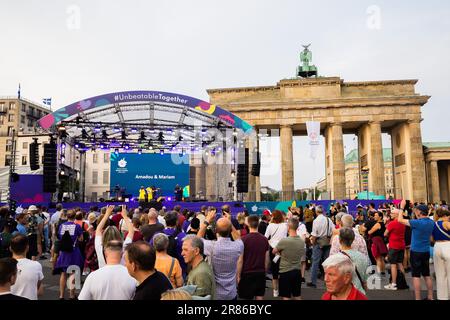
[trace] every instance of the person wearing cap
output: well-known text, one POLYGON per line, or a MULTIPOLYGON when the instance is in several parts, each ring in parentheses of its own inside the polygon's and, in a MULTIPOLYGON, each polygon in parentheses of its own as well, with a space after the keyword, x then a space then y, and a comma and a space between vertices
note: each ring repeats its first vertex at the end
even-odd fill
MULTIPOLYGON (((416 218, 415 220, 408 220, 404 218, 402 212, 398 216, 398 222, 407 226, 410 226, 412 231, 412 236, 410 258, 415 296, 415 300, 421 300, 421 275, 425 278, 428 294, 427 300, 433 300, 433 283, 430 274, 429 259, 430 261, 430 240, 434 227, 434 221, 428 218, 428 208, 425 204, 420 204, 415 206, 413 211, 416 218)), ((402 200, 400 207, 401 212, 405 210, 406 201, 402 200)))
POLYGON ((29 248, 28 257, 32 260, 37 260, 42 253, 42 247, 43 225, 44 221, 38 214, 38 209, 35 205, 31 205, 28 209, 29 216, 28 231, 29 248))

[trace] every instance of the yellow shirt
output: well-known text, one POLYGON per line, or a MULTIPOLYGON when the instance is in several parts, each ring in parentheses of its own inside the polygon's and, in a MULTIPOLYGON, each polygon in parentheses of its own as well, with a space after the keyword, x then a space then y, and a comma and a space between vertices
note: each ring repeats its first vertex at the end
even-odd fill
POLYGON ((145 196, 146 192, 145 194, 145 189, 140 189, 139 192, 139 200, 145 200, 145 196))
POLYGON ((153 199, 153 189, 149 187, 146 189, 148 198, 149 201, 153 199))

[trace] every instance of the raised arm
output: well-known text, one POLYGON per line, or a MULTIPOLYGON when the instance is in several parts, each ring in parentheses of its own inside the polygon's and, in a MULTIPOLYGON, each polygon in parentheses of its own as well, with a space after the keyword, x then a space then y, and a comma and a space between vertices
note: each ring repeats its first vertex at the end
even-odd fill
POLYGON ((224 215, 225 218, 229 219, 229 220, 231 224, 232 229, 231 234, 234 240, 236 240, 241 239, 240 230, 238 230, 236 229, 231 221, 231 214, 225 212, 224 215))
POLYGON ((128 231, 127 238, 131 239, 132 241, 135 232, 134 227, 131 221, 128 217, 127 214, 126 205, 122 205, 121 215, 126 224, 128 231))
POLYGON ((97 227, 96 232, 96 236, 102 236, 104 226, 108 220, 114 209, 114 207, 115 206, 111 205, 107 207, 105 214, 100 222, 97 227))
POLYGON ((206 215, 204 223, 202 223, 199 230, 197 234, 198 237, 203 238, 205 236, 208 225, 212 223, 214 221, 216 213, 217 212, 213 210, 209 210, 211 211, 208 211, 207 215, 206 215))
POLYGON ((409 220, 404 218, 403 214, 404 212, 404 208, 406 204, 406 200, 404 199, 403 199, 400 205, 399 211, 400 209, 400 211, 398 215, 397 221, 402 224, 408 226, 410 226, 410 224, 409 220))

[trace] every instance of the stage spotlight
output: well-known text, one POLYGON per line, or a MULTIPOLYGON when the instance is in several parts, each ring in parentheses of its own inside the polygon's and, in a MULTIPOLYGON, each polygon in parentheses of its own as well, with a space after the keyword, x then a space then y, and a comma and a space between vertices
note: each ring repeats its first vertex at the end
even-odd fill
POLYGON ((61 161, 61 163, 65 163, 65 157, 63 154, 60 159, 61 161))
POLYGON ((118 154, 119 153, 119 149, 117 147, 115 150, 115 154, 118 154))
POLYGON ((64 150, 65 150, 66 146, 66 144, 67 143, 63 142, 61 144, 61 149, 64 150))
POLYGON ((124 148, 125 150, 129 150, 130 148, 129 144, 125 144, 124 148))
POLYGON ((74 145, 76 149, 77 147, 77 150, 80 146, 78 142, 77 141, 74 145))
POLYGON ((167 199, 168 201, 172 201, 172 197, 169 196, 167 199))
POLYGON ((164 150, 162 148, 160 151, 160 155, 164 155, 164 150))
POLYGON ((120 128, 116 127, 112 130, 115 132, 119 132, 120 130, 120 128))
POLYGON ((148 145, 149 150, 153 150, 153 146, 151 140, 149 140, 148 145))
POLYGON ((142 154, 142 149, 138 149, 138 154, 142 154))
POLYGON ((182 156, 186 155, 186 150, 184 149, 182 149, 182 153, 181 154, 182 156))
POLYGON ((136 128, 132 128, 131 131, 133 133, 137 133, 137 129, 136 128))
POLYGON ((101 127, 97 125, 94 129, 95 132, 100 132, 101 131, 101 127))

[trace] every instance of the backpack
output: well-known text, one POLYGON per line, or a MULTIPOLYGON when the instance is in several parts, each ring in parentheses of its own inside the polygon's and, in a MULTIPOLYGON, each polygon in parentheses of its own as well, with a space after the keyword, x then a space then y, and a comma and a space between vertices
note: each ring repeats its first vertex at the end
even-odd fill
POLYGON ((95 249, 95 237, 92 237, 86 244, 84 254, 85 252, 85 264, 89 267, 91 271, 97 270, 99 268, 97 255, 95 249))
MULTIPOLYGON (((402 290, 409 289, 409 285, 407 284, 406 279, 404 273, 399 270, 398 269, 396 285, 398 290, 402 290)), ((389 281, 391 284, 392 280, 392 276, 391 275, 389 281)))
POLYGON ((178 257, 177 246, 177 237, 179 233, 177 230, 173 235, 168 236, 169 240, 169 244, 167 250, 167 254, 168 254, 173 257, 176 258, 178 257))
POLYGON ((73 250, 72 239, 68 230, 66 230, 61 238, 60 249, 61 251, 66 252, 73 252, 73 250))
POLYGON ((90 238, 89 233, 89 232, 84 230, 85 223, 84 220, 81 227, 83 232, 82 234, 83 236, 83 240, 78 243, 78 245, 83 256, 84 256, 85 250, 88 242, 90 238))

